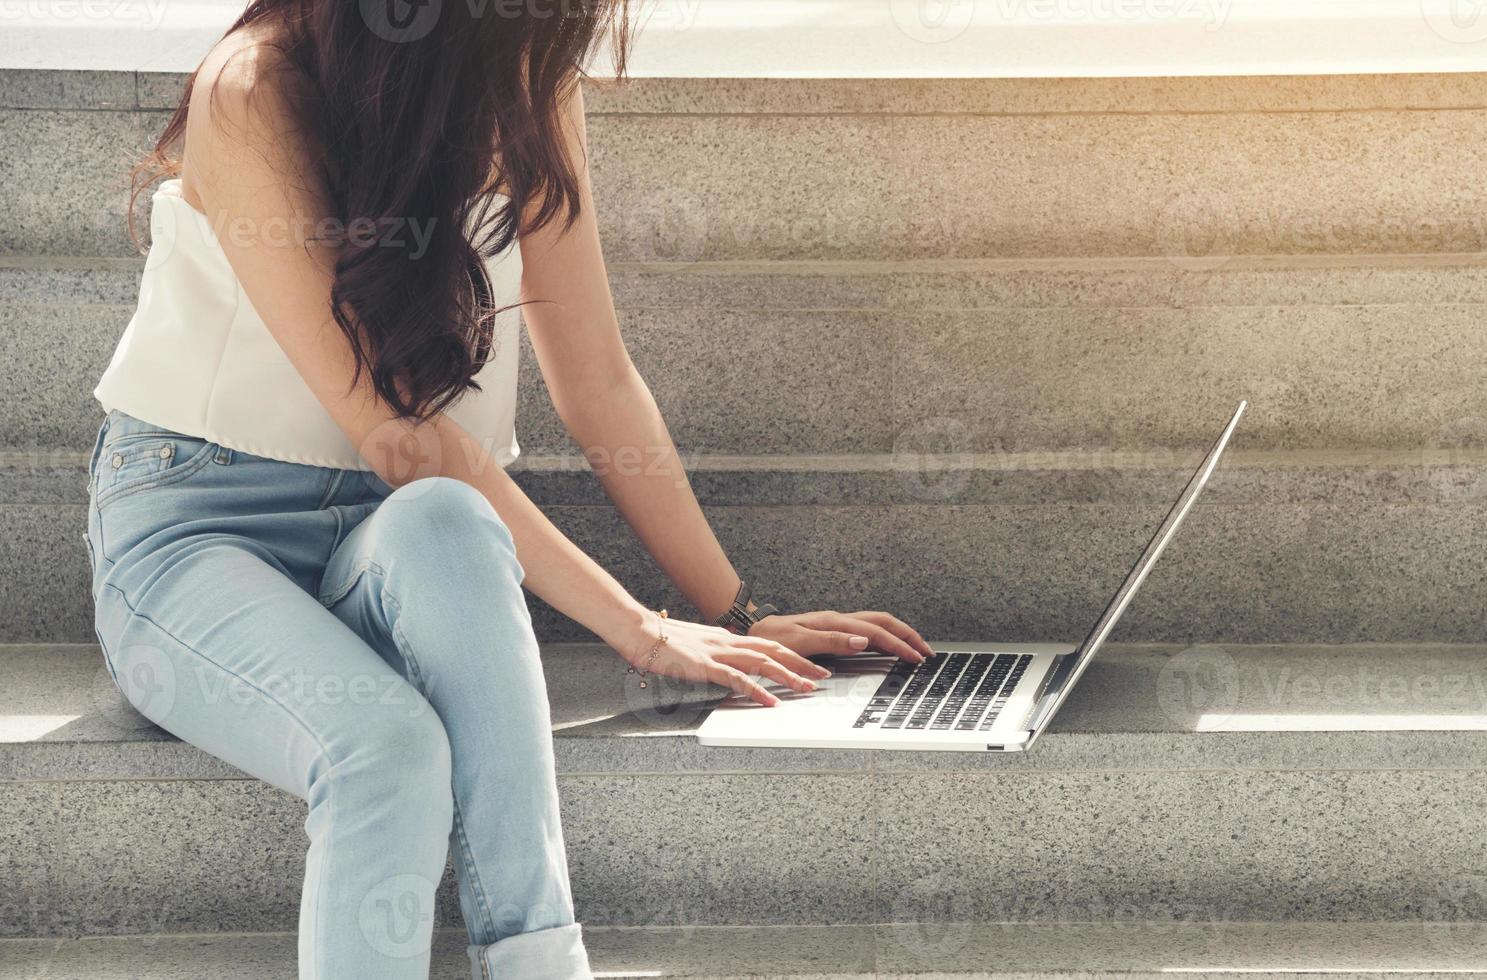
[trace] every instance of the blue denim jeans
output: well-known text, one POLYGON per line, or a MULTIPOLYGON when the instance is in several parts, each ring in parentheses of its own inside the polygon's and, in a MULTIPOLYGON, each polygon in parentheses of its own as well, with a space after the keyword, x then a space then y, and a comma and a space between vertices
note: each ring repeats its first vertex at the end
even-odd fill
POLYGON ((435 890, 451 848, 475 978, 586 978, 591 975, 573 910, 560 822, 547 694, 511 536, 486 499, 464 482, 422 479, 394 491, 372 474, 273 461, 177 434, 114 411, 100 430, 91 465, 89 528, 97 632, 112 675, 129 702, 154 723, 246 772, 306 800, 309 844, 299 921, 299 971, 305 980, 423 980, 429 973, 435 890))

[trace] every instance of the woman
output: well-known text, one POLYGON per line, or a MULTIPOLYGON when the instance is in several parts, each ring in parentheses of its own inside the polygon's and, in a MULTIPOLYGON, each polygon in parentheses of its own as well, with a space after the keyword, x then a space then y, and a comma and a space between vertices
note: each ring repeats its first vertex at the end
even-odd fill
POLYGON ((99 638, 116 682, 142 713, 181 738, 307 801, 308 856, 299 928, 300 974, 307 978, 422 978, 428 976, 433 894, 452 846, 475 977, 584 977, 590 975, 568 887, 543 678, 522 585, 594 632, 638 672, 712 682, 772 706, 761 678, 806 693, 828 672, 805 655, 874 649, 916 661, 930 652, 916 632, 886 613, 774 615, 753 605, 699 509, 655 403, 625 353, 607 285, 588 178, 579 69, 602 34, 624 41, 624 18, 601 0, 544 11, 529 4, 350 4, 335 0, 256 0, 206 59, 141 176, 175 175, 153 195, 152 240, 137 312, 95 394, 108 412, 93 456, 89 531, 99 638), (591 458, 624 459, 628 448, 649 451, 642 471, 598 468, 606 489, 656 560, 709 624, 673 621, 645 608, 552 526, 511 480, 518 296, 543 374, 565 425, 591 458))

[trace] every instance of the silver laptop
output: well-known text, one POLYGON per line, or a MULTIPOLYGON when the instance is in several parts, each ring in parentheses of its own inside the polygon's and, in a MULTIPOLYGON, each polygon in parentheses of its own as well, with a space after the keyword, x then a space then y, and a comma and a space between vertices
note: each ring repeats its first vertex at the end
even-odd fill
POLYGON ((697 733, 703 745, 970 751, 1022 751, 1030 748, 1048 727, 1209 481, 1247 405, 1242 401, 1216 442, 1081 645, 976 643, 934 643, 937 656, 916 665, 883 656, 863 655, 832 660, 834 674, 809 695, 773 688, 782 701, 770 709, 737 696, 729 698, 712 711, 697 733))

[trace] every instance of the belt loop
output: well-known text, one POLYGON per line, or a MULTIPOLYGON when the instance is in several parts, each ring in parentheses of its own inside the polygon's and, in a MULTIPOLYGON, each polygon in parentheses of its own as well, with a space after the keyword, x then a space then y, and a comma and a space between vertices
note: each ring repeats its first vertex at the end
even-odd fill
POLYGON ((213 462, 220 465, 228 465, 232 463, 233 459, 233 451, 226 447, 218 445, 213 462))
POLYGON ((335 499, 343 484, 347 471, 338 468, 330 469, 330 477, 316 509, 321 510, 328 508, 335 499))
POLYGON ((104 419, 100 426, 98 434, 95 441, 95 445, 90 456, 88 467, 90 481, 102 452, 113 416, 110 412, 104 419))

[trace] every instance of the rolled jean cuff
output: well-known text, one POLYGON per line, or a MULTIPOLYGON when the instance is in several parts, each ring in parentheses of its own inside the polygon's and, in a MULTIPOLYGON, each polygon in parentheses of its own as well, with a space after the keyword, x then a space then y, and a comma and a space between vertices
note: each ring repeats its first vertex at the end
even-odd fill
POLYGON ((581 927, 576 923, 514 935, 485 946, 469 946, 468 951, 475 980, 592 980, 593 976, 582 940, 581 927))

